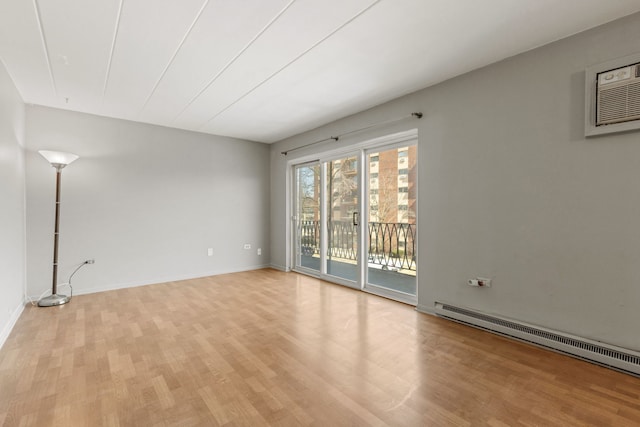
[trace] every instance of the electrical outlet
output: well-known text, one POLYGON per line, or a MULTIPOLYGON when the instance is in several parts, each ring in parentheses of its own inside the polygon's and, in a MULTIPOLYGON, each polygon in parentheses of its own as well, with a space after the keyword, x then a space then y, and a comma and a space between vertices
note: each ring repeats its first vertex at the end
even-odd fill
POLYGON ((244 245, 244 249, 247 250, 251 249, 251 244, 247 244, 249 243, 245 244, 244 245))
POLYGON ((491 287, 491 279, 483 278, 479 278, 479 277, 475 279, 469 279, 468 281, 468 285, 474 287, 491 287))
POLYGON ((257 255, 261 256, 260 255, 262 254, 262 252, 261 248, 258 248, 257 251, 257 255))
POLYGON ((213 248, 208 248, 207 253, 208 256, 213 256, 213 248))

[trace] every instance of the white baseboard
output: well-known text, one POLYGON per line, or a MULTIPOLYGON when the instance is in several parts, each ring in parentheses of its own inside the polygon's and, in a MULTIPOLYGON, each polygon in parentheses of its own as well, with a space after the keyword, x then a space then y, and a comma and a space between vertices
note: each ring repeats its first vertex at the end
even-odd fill
POLYGON ((2 348, 9 336, 12 330, 23 311, 25 306, 22 302, 14 309, 7 323, 0 334, 0 349, 2 348))
MULTIPOLYGON (((195 279, 205 277, 249 271, 257 270, 272 267, 268 264, 263 264, 261 265, 249 266, 232 269, 218 270, 188 275, 170 276, 161 276, 142 281, 136 281, 119 283, 107 285, 91 287, 87 287, 79 289, 74 289, 73 295, 76 296, 96 293, 120 289, 137 287, 170 282, 195 279)), ((40 297, 39 296, 31 296, 32 299, 36 300, 40 297)))
POLYGON ((283 272, 287 272, 291 271, 291 270, 284 266, 275 264, 270 264, 269 266, 270 268, 278 270, 283 272))

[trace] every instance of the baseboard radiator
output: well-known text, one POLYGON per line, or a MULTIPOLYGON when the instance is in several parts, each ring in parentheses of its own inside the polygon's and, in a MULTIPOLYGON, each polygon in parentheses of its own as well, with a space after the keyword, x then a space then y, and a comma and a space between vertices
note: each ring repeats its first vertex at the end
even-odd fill
POLYGON ((495 333, 538 345, 590 362, 640 377, 640 353, 626 349, 554 331, 531 325, 486 314, 468 309, 437 302, 435 312, 438 316, 483 329, 495 333))

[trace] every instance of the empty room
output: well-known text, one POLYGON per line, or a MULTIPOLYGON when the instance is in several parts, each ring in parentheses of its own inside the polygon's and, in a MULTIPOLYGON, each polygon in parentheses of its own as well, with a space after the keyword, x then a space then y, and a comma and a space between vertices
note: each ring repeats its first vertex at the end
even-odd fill
POLYGON ((0 10, 0 426, 635 426, 640 424, 640 204, 640 5, 637 0, 498 0, 437 2, 430 0, 2 0, 0 10))

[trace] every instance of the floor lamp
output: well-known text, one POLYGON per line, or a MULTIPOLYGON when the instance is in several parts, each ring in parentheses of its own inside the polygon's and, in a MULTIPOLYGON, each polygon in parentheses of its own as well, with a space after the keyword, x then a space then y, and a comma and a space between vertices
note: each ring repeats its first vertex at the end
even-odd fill
POLYGON ((39 300, 38 305, 41 307, 55 306, 65 304, 70 301, 71 297, 64 295, 57 294, 58 253, 59 226, 61 174, 62 169, 80 157, 70 153, 42 150, 38 152, 56 169, 56 191, 55 214, 54 248, 53 255, 53 269, 52 294, 39 300))

